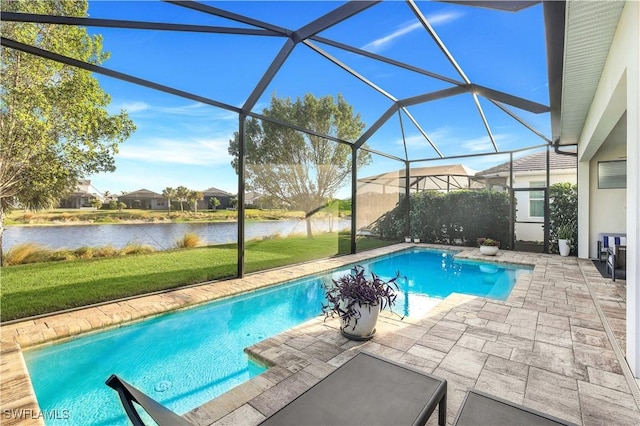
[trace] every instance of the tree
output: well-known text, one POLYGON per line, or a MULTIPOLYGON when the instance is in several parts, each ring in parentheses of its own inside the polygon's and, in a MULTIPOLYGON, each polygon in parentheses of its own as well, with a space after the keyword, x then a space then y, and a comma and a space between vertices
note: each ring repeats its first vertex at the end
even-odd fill
MULTIPOLYGON (((290 209, 304 211, 307 224, 307 236, 312 237, 311 218, 314 213, 321 209, 351 175, 352 149, 345 144, 334 142, 322 137, 304 133, 271 122, 248 118, 245 127, 246 159, 246 188, 273 198, 290 209)), ((281 99, 272 96, 270 107, 263 110, 263 114, 283 122, 291 123, 316 132, 348 141, 355 141, 365 127, 359 115, 354 113, 352 108, 340 94, 335 100, 331 95, 318 98, 308 93, 303 99, 297 98, 295 102, 288 98, 281 99)), ((229 144, 229 154, 233 156, 232 165, 238 172, 238 155, 239 139, 237 131, 229 144)), ((362 167, 371 161, 370 153, 360 150, 357 156, 357 166, 362 167)))
POLYGON ((102 207, 103 203, 100 199, 96 198, 93 198, 92 200, 91 198, 90 205, 93 207, 97 210, 98 210, 102 207))
POLYGON ((169 215, 170 215, 171 207, 171 200, 177 198, 176 190, 171 187, 166 187, 166 188, 162 190, 162 196, 167 200, 168 214, 169 215))
POLYGON ((126 203, 122 202, 117 202, 117 207, 118 211, 122 211, 122 210, 127 208, 127 207, 126 203))
MULTIPOLYGON (((107 108, 111 100, 90 72, 9 48, 3 48, 1 67, 0 116, 0 133, 3 137, 0 152, 0 248, 6 212, 15 207, 37 210, 51 208, 75 188, 78 181, 93 173, 115 171, 114 155, 118 152, 118 145, 126 140, 135 130, 135 126, 124 111, 116 115, 108 115, 107 108)), ((85 28, 73 26, 10 22, 2 21, 0 31, 3 37, 98 65, 108 59, 108 54, 102 51, 102 36, 90 36, 85 28)), ((86 0, 64 0, 30 1, 19 0, 3 2, 2 11, 81 17, 87 16, 88 4, 86 0)))
POLYGON ((204 199, 204 195, 202 191, 193 190, 189 190, 187 194, 187 201, 191 204, 193 204, 193 209, 194 213, 197 213, 197 202, 204 199))
POLYGON ((175 189, 175 194, 176 198, 180 203, 180 207, 182 213, 184 211, 183 204, 187 199, 189 195, 190 191, 187 187, 183 186, 180 186, 175 189))
POLYGON ((220 207, 221 202, 215 197, 213 197, 210 199, 210 203, 213 210, 216 210, 219 205, 220 207))

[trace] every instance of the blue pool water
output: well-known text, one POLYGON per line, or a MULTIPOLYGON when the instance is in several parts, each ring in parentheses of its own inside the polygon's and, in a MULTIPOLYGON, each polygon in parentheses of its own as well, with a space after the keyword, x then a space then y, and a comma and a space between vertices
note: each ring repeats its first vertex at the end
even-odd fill
MULTIPOLYGON (((291 283, 169 314, 123 327, 89 335, 63 343, 25 352, 25 358, 40 407, 45 413, 56 413, 60 419, 48 419, 47 424, 107 425, 127 423, 116 393, 103 383, 110 374, 115 373, 178 413, 185 413, 264 371, 263 367, 252 362, 243 352, 244 348, 308 320, 320 314, 323 300, 322 282, 341 275, 351 268, 345 267, 323 276, 301 279, 291 283)), ((390 278, 400 271, 398 300, 394 310, 402 315, 417 316, 427 311, 442 298, 456 292, 505 300, 511 291, 518 275, 528 268, 479 262, 453 260, 453 252, 413 249, 362 263, 365 268, 385 278, 390 278)))

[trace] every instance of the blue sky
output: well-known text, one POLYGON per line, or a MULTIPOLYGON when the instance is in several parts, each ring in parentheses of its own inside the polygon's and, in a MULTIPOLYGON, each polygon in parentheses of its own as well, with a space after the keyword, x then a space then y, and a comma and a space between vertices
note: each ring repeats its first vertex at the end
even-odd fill
MULTIPOLYGON (((102 76, 96 76, 112 98, 111 112, 126 110, 139 129, 122 145, 116 159, 117 172, 90 176, 96 190, 117 193, 144 188, 159 192, 166 187, 183 185, 199 191, 213 186, 236 194, 237 180, 227 152, 228 142, 238 125, 238 117, 234 113, 102 76)), ((281 37, 269 37, 92 28, 89 32, 103 34, 105 50, 112 54, 105 67, 204 96, 235 106, 241 106, 284 43, 281 37)), ((419 7, 448 49, 472 82, 545 104, 548 99, 542 8, 538 5, 517 13, 503 12, 436 2, 418 2, 419 7)), ((323 32, 321 36, 399 60, 457 80, 461 78, 404 2, 389 0, 323 32)), ((273 94, 294 98, 311 92, 318 96, 342 94, 369 127, 393 102, 304 45, 298 45, 262 96, 254 111, 261 112, 273 94)), ((408 108, 410 112, 444 155, 449 156, 488 152, 492 147, 471 95, 464 94, 408 108)), ((396 98, 400 99, 447 88, 450 84, 317 43, 315 44, 396 98)), ((154 1, 90 1, 89 17, 242 27, 248 26, 165 3, 154 1)), ((334 1, 312 2, 235 1, 210 3, 215 6, 294 30, 343 3, 334 1)), ((480 102, 501 151, 542 144, 542 140, 480 96, 480 102)), ((394 116, 367 142, 373 149, 404 157, 400 120, 394 116)), ((409 158, 435 158, 436 154, 406 117, 401 117, 409 158)), ((476 159, 440 161, 436 164, 461 162, 478 171, 507 160, 506 155, 476 159)), ((402 164, 374 155, 374 163, 358 172, 361 176, 395 170, 402 164)), ((536 115, 510 108, 549 137, 549 114, 536 115)), ((337 196, 349 195, 348 187, 337 196)))

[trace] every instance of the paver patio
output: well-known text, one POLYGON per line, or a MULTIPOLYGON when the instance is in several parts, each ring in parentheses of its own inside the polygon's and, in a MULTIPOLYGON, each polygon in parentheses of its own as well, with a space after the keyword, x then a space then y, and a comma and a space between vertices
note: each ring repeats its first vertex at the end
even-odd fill
MULTIPOLYGON (((507 302, 455 294, 451 295, 422 317, 407 317, 403 320, 386 313, 380 318, 375 337, 369 342, 352 342, 339 334, 337 320, 325 321, 319 317, 246 349, 247 354, 272 367, 262 374, 186 414, 186 418, 199 425, 256 424, 303 392, 360 351, 374 353, 448 379, 448 423, 452 422, 467 389, 471 387, 582 425, 640 425, 640 391, 624 360, 625 306, 625 283, 602 278, 591 261, 553 255, 501 251, 494 261, 535 265, 532 274, 521 276, 507 302)), ((44 318, 2 326, 1 394, 3 410, 21 408, 38 412, 20 349, 71 336, 90 329, 106 327, 248 290, 329 269, 405 248, 410 244, 400 244, 363 253, 255 274, 245 278, 189 288, 44 318)), ((41 419, 5 418, 3 424, 39 424, 41 419)), ((458 257, 487 259, 475 249, 463 248, 458 257)), ((436 415, 428 424, 436 424, 436 415)))

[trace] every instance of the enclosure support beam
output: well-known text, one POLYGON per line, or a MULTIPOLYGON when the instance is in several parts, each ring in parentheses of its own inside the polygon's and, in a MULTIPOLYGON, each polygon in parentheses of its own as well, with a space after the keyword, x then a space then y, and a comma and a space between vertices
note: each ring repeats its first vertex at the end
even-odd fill
POLYGON ((550 174, 550 146, 548 146, 546 152, 546 185, 544 203, 544 244, 543 249, 545 253, 550 253, 550 202, 549 198, 550 174))
POLYGON ((509 221, 509 240, 510 248, 513 249, 515 248, 515 196, 513 181, 514 177, 513 172, 513 152, 510 152, 509 169, 509 194, 510 198, 509 221))
POLYGON ((170 94, 237 113, 241 112, 239 108, 201 96, 150 81, 103 67, 85 62, 32 46, 8 38, 0 37, 0 45, 7 47, 37 56, 106 76, 170 94))
POLYGON ((358 167, 357 162, 358 152, 358 148, 352 145, 352 161, 351 168, 352 172, 351 199, 351 223, 350 246, 350 254, 356 254, 357 250, 356 233, 357 235, 357 209, 358 211, 357 202, 357 169, 358 167))
POLYGON ((238 184, 237 227, 238 231, 237 242, 237 274, 238 278, 244 277, 245 271, 245 174, 246 152, 245 130, 246 118, 245 114, 239 114, 238 141, 238 184))
POLYGON ((411 230, 410 207, 410 162, 405 160, 405 198, 406 200, 405 207, 406 227, 405 225, 406 236, 411 236, 411 230))

